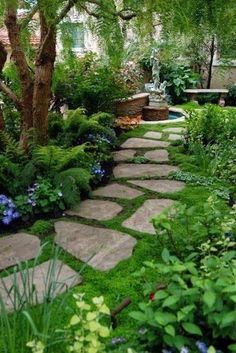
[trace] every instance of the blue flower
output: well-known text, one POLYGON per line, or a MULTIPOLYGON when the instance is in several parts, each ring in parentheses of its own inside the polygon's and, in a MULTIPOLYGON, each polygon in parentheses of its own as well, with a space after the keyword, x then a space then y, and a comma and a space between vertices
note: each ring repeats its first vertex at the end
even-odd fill
POLYGON ((183 348, 182 346, 180 353, 189 353, 189 349, 188 348, 184 346, 183 348))
POLYGON ((9 225, 10 224, 12 220, 11 217, 6 216, 8 217, 3 217, 2 222, 4 225, 9 225))
POLYGON ((200 353, 207 353, 208 349, 207 345, 203 342, 201 341, 196 341, 196 345, 200 353))
POLYGON ((113 346, 124 343, 128 342, 127 341, 124 337, 114 337, 113 339, 112 337, 111 343, 113 346))

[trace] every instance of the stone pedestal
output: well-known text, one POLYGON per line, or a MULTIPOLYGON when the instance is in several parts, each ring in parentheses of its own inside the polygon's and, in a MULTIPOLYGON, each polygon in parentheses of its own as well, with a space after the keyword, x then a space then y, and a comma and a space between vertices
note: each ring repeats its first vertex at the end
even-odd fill
POLYGON ((162 105, 164 106, 145 106, 143 109, 143 120, 148 121, 155 121, 164 120, 168 120, 169 115, 169 111, 168 106, 162 105))

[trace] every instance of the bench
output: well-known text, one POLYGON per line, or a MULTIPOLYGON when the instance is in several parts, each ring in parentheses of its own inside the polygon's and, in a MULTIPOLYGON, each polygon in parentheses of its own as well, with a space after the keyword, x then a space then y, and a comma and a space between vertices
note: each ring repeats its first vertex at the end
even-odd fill
POLYGON ((187 89, 183 92, 190 96, 190 100, 198 103, 197 98, 198 95, 201 94, 219 94, 219 100, 218 102, 220 106, 224 106, 225 104, 225 97, 228 93, 229 91, 226 89, 187 89))

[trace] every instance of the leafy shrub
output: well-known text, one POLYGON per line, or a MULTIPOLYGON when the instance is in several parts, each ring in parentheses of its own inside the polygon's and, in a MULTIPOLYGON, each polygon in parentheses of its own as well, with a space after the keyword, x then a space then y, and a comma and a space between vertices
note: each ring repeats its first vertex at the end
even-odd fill
POLYGON ((58 139, 63 132, 64 130, 65 123, 61 114, 53 112, 50 112, 48 118, 48 127, 49 137, 53 139, 58 139))
POLYGON ((37 220, 31 227, 29 231, 33 234, 43 236, 47 235, 54 230, 54 227, 52 222, 43 220, 37 220))
POLYGON ((56 65, 54 79, 54 93, 58 102, 62 103, 67 103, 70 109, 75 109, 78 107, 83 107, 87 112, 90 115, 99 111, 112 112, 114 108, 114 100, 126 97, 129 91, 126 86, 124 81, 121 80, 115 69, 108 66, 99 61, 94 55, 89 53, 85 57, 78 59, 77 57, 69 59, 56 65))
POLYGON ((90 116, 90 120, 95 121, 99 124, 105 127, 113 128, 113 127, 115 123, 115 116, 112 114, 101 112, 99 112, 90 116))
POLYGON ((167 89, 173 103, 180 103, 183 101, 182 98, 184 90, 188 88, 192 88, 196 87, 199 82, 199 75, 193 72, 190 68, 183 65, 170 64, 166 64, 161 66, 161 76, 163 81, 167 81, 167 89))
POLYGON ((215 93, 210 93, 212 94, 200 94, 197 99, 199 104, 201 105, 208 104, 206 103, 211 104, 217 104, 219 100, 219 94, 215 93))
MULTIPOLYGON (((139 311, 131 313, 131 317, 138 321, 142 327, 147 328, 146 333, 143 337, 144 342, 148 346, 159 348, 173 347, 180 351, 185 347, 194 347, 199 338, 204 336, 204 340, 209 344, 214 343, 215 346, 224 349, 227 345, 229 350, 234 350, 236 339, 235 326, 235 317, 236 303, 235 299, 236 289, 235 285, 236 251, 224 252, 219 255, 208 255, 201 258, 200 263, 200 268, 198 261, 194 260, 190 257, 182 261, 177 258, 170 255, 167 249, 164 249, 162 253, 163 263, 145 263, 162 281, 159 287, 155 283, 153 286, 147 285, 144 294, 150 297, 149 302, 144 302, 139 304, 139 311), (150 295, 150 287, 152 291, 150 295)), ((144 269, 141 273, 145 273, 144 269)))

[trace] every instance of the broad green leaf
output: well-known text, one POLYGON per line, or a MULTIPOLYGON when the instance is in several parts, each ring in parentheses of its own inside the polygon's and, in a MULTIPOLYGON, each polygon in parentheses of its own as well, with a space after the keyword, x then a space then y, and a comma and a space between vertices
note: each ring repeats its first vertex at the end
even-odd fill
POLYGON ((143 322, 147 320, 145 319, 147 319, 145 314, 141 312, 137 311, 135 312, 131 312, 129 315, 129 316, 138 321, 143 322))
POLYGON ((99 334, 101 337, 105 337, 104 338, 109 336, 110 334, 110 332, 108 328, 104 326, 101 326, 99 330, 99 334))
POLYGON ((177 303, 179 300, 180 299, 179 296, 174 295, 169 297, 163 302, 162 307, 170 307, 177 303))
POLYGON ((222 319, 220 327, 221 325, 222 329, 224 327, 230 326, 231 324, 235 324, 236 320, 236 310, 235 310, 224 314, 222 319))
POLYGON ((95 312, 91 312, 87 313, 87 317, 86 315, 87 321, 91 321, 95 319, 96 319, 97 315, 97 313, 95 312))
POLYGON ((175 315, 170 313, 164 312, 157 312, 155 316, 155 320, 158 324, 162 326, 166 326, 167 324, 176 322, 177 320, 175 315))
POLYGON ((206 291, 208 292, 205 292, 203 296, 203 300, 210 309, 213 305, 214 305, 216 300, 216 296, 214 292, 210 291, 206 291))
POLYGON ((171 336, 174 337, 175 335, 175 330, 174 326, 170 325, 167 325, 165 328, 165 332, 171 336))
POLYGON ((77 325, 80 321, 80 319, 78 315, 74 315, 74 317, 73 315, 70 321, 70 325, 72 326, 77 325))
POLYGON ((210 346, 207 351, 207 353, 216 353, 216 351, 214 347, 212 346, 210 346))
POLYGON ((168 295, 168 293, 163 290, 156 292, 155 295, 155 299, 158 300, 166 298, 168 295))
POLYGON ((191 334, 193 334, 197 335, 202 336, 202 332, 199 326, 196 325, 192 323, 182 323, 182 325, 185 331, 191 334))
POLYGON ((167 263, 169 262, 170 258, 170 254, 168 250, 169 249, 164 248, 161 255, 164 262, 167 263))
POLYGON ((228 349, 233 352, 236 352, 236 343, 234 344, 232 344, 228 346, 228 349))

